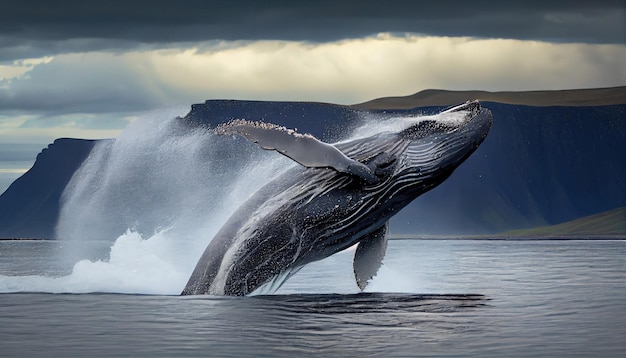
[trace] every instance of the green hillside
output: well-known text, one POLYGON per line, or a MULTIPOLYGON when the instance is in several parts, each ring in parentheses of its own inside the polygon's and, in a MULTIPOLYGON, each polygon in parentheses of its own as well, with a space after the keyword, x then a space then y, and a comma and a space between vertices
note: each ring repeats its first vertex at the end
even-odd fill
POLYGON ((621 104, 625 103, 626 93, 626 86, 621 87, 588 89, 540 91, 510 91, 494 92, 474 90, 470 91, 461 91, 439 90, 434 89, 424 90, 409 96, 391 97, 380 98, 358 104, 353 105, 354 108, 371 110, 390 109, 407 109, 424 106, 443 106, 455 104, 475 99, 483 101, 532 106, 599 106, 621 104))
POLYGON ((513 236, 626 236, 626 207, 621 207, 615 209, 555 225, 526 229, 507 231, 502 235, 513 236))

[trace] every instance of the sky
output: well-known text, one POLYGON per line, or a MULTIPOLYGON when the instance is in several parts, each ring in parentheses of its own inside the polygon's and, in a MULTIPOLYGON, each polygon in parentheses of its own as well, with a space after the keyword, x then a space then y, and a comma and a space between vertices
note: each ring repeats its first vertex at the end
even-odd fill
POLYGON ((58 137, 99 138, 112 137, 137 117, 164 110, 184 116, 192 104, 211 99, 234 99, 312 101, 353 104, 380 97, 409 95, 424 89, 536 90, 626 86, 626 6, 624 1, 463 1, 346 1, 334 0, 302 1, 212 0, 161 1, 0 0, 0 143, 47 143, 58 137))

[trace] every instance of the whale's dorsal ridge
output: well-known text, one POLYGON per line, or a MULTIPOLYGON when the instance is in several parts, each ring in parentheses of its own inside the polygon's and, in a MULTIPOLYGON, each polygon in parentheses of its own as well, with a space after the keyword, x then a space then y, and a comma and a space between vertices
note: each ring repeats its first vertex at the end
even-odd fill
POLYGON ((377 177, 369 167, 364 164, 350 158, 333 145, 321 141, 309 134, 302 134, 290 129, 271 123, 250 121, 238 119, 218 126, 215 131, 221 135, 239 135, 257 144, 262 148, 268 150, 274 150, 309 168, 331 168, 337 171, 355 176, 370 184, 378 181, 377 177))

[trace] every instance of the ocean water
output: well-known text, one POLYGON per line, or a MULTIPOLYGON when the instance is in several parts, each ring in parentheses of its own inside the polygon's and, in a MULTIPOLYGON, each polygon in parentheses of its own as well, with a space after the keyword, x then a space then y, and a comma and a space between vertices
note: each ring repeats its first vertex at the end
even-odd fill
MULTIPOLYGON (((451 240, 392 240, 384 264, 364 293, 360 294, 352 276, 351 260, 353 252, 348 250, 307 266, 292 278, 274 295, 245 297, 177 296, 173 286, 185 286, 184 274, 151 282, 149 276, 135 275, 138 268, 124 262, 110 247, 110 243, 91 243, 95 250, 72 250, 71 245, 87 245, 79 242, 0 241, 0 356, 150 356, 266 356, 270 357, 317 356, 412 356, 481 357, 592 356, 615 357, 626 355, 626 244, 623 240, 451 240), (71 262, 80 258, 71 253, 88 252, 93 256, 71 267, 71 262), (155 286, 152 292, 171 292, 146 294, 150 285, 155 286), (123 272, 118 276, 111 272, 113 267, 123 272), (138 282, 118 282, 124 278, 138 282)), ((132 253, 132 246, 121 246, 119 238, 114 245, 132 253)), ((167 266, 162 262, 142 261, 144 265, 167 266)))

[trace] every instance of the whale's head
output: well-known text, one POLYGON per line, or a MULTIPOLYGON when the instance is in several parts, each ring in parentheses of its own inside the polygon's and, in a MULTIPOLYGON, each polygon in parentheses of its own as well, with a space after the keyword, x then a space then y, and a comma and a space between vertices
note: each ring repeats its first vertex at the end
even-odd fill
POLYGON ((403 150, 395 157, 399 161, 396 168, 395 179, 409 182, 418 183, 420 188, 425 191, 437 185, 447 178, 452 172, 457 167, 474 152, 487 136, 492 124, 492 115, 490 111, 484 108, 475 100, 446 110, 437 115, 428 117, 413 124, 401 131, 399 135, 406 144, 403 150))

